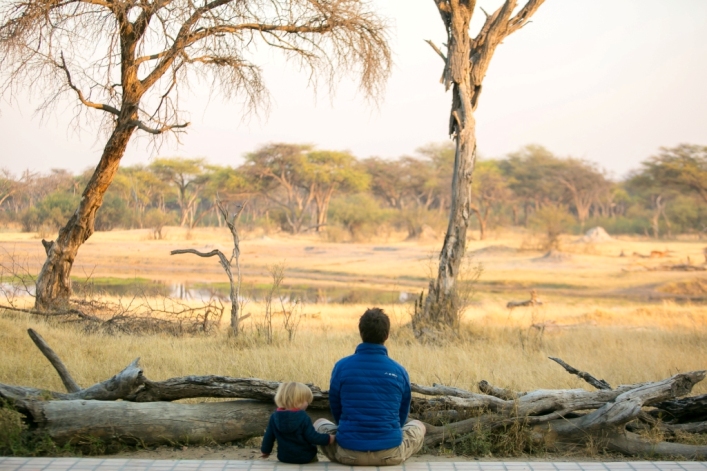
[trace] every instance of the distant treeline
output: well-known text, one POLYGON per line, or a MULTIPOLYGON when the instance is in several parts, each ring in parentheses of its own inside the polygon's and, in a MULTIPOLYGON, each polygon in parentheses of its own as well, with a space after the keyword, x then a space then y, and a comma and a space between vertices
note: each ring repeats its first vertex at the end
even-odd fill
MULTIPOLYGON (((158 158, 148 165, 122 166, 104 199, 95 223, 96 230, 150 228, 156 238, 161 238, 164 225, 179 225, 188 227, 221 225, 215 202, 220 201, 232 206, 248 201, 240 221, 241 227, 295 233, 310 231, 324 232, 334 240, 362 240, 385 231, 404 230, 411 238, 421 235, 428 227, 444 232, 450 203, 454 150, 452 144, 433 144, 418 149, 417 154, 392 160, 373 157, 360 160, 348 152, 321 150, 306 145, 268 144, 245 156, 245 162, 238 167, 212 165, 204 159, 158 158)), ((707 147, 688 145, 662 149, 647 159, 623 181, 612 181, 603 170, 586 160, 557 157, 541 146, 532 145, 499 159, 478 160, 473 177, 472 227, 480 232, 481 239, 492 228, 507 226, 530 226, 545 230, 554 225, 561 231, 576 231, 599 224, 614 234, 638 234, 664 238, 687 233, 707 236, 707 147)), ((76 176, 65 170, 53 169, 48 173, 26 171, 17 177, 4 170, 0 175, 0 225, 20 227, 25 231, 54 231, 64 225, 75 209, 92 169, 76 176)))

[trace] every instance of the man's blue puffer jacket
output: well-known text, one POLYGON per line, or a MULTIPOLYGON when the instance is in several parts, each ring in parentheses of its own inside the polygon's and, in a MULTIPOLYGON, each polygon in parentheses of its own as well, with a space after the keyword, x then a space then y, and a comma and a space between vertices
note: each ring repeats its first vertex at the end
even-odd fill
POLYGON ((383 344, 362 343, 357 347, 354 355, 344 358, 337 362, 332 372, 329 395, 332 414, 338 426, 336 439, 340 446, 346 449, 358 451, 377 451, 399 446, 402 442, 402 434, 401 427, 405 424, 409 411, 411 399, 410 377, 403 367, 388 357, 387 350, 383 344))

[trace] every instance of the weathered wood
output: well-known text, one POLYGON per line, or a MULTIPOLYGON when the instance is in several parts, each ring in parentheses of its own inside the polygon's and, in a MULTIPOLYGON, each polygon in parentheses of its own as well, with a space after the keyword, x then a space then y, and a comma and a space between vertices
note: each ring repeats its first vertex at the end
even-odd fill
MULTIPOLYGON (((705 377, 705 371, 697 371, 688 373, 679 374, 665 380, 646 384, 622 393, 613 401, 582 417, 571 419, 562 418, 532 427, 531 432, 534 441, 550 450, 555 449, 565 449, 567 445, 585 444, 589 440, 603 440, 624 432, 623 426, 639 415, 643 406, 651 405, 689 393, 694 385, 705 377)), ((596 391, 600 393, 607 393, 610 391, 596 391)))
POLYGON ((654 406, 658 409, 654 413, 663 415, 663 420, 679 422, 707 421, 707 394, 703 395, 691 397, 662 402, 654 406))
POLYGON ((571 374, 575 375, 586 381, 588 383, 598 389, 612 389, 610 385, 605 380, 596 378, 590 374, 586 372, 580 371, 558 358, 554 357, 547 357, 551 360, 559 364, 567 371, 571 374))
MULTIPOLYGON (((86 437, 109 441, 113 440, 149 445, 183 443, 224 443, 263 435, 270 415, 276 409, 274 404, 247 400, 193 404, 161 402, 148 403, 88 401, 34 401, 30 408, 31 419, 38 433, 47 435, 58 444, 71 443, 86 437)), ((328 411, 311 411, 310 416, 314 419, 322 417, 332 419, 328 411)))
MULTIPOLYGON (((643 405, 652 405, 671 397, 677 397, 688 393, 694 385, 705 377, 705 370, 677 375, 659 382, 636 385, 621 386, 614 390, 587 391, 583 390, 564 390, 554 391, 542 390, 530 392, 514 401, 500 401, 505 404, 488 414, 439 427, 430 426, 425 441, 427 445, 432 446, 453 437, 479 429, 492 429, 516 421, 522 421, 532 426, 535 441, 550 448, 569 443, 576 445, 598 436, 614 433, 623 425, 638 415, 643 405), (592 413, 579 417, 569 419, 565 417, 573 411, 595 409, 592 413)), ((464 398, 445 396, 434 399, 442 405, 461 407, 476 406, 473 398, 464 398)))
POLYGON ((607 450, 617 452, 630 456, 662 456, 673 457, 678 456, 686 459, 699 460, 704 460, 707 456, 707 446, 686 445, 677 443, 663 442, 654 443, 646 440, 641 439, 638 435, 628 432, 613 436, 608 439, 607 450))
MULTIPOLYGON (((684 424, 662 422, 642 408, 647 406, 655 408, 651 414, 669 414, 676 422, 693 418, 704 412, 707 395, 677 400, 707 375, 706 371, 693 371, 656 382, 620 386, 615 389, 606 389, 607 384, 585 373, 604 389, 543 390, 521 393, 494 387, 484 381, 479 384, 480 394, 439 384, 428 386, 412 384, 413 391, 426 397, 413 396, 413 415, 430 422, 424 443, 433 446, 475 431, 493 431, 518 423, 527 428, 534 443, 550 450, 562 450, 585 445, 590 441, 608 449, 630 454, 680 455, 690 458, 705 458, 705 447, 647 442, 627 431, 653 426, 671 434, 707 432, 707 421, 684 424)), ((109 380, 71 393, 61 393, 32 388, 0 384, 0 399, 8 400, 26 416, 32 430, 46 434, 60 444, 91 437, 103 440, 117 440, 147 444, 174 443, 184 441, 222 443, 262 434, 273 406, 273 398, 280 383, 252 378, 236 378, 220 376, 189 376, 161 381, 150 381, 145 378, 136 360, 123 371, 109 380), (196 397, 247 398, 251 400, 189 404, 164 402, 196 397)), ((315 399, 309 411, 312 418, 329 417, 328 392, 310 384, 315 399)), ((52 351, 39 335, 34 335, 32 339, 46 351, 52 351)), ((554 359, 574 375, 576 370, 560 360, 554 359)), ((63 364, 53 351, 55 364, 63 364)))
POLYGON ((598 409, 622 394, 643 385, 627 385, 611 390, 587 391, 583 389, 563 390, 538 390, 530 392, 515 399, 505 400, 492 396, 479 394, 469 397, 439 396, 424 402, 428 407, 449 408, 460 410, 486 410, 507 415, 511 414, 521 417, 546 414, 558 411, 568 411, 598 409))
POLYGON ((423 310, 413 316, 413 328, 422 327, 426 324, 452 326, 458 322, 461 303, 457 282, 466 249, 467 232, 471 215, 471 188, 477 153, 476 123, 474 114, 479 102, 483 81, 496 48, 505 38, 525 25, 545 0, 527 0, 521 8, 517 8, 517 0, 505 0, 493 14, 488 15, 476 37, 470 38, 470 24, 475 11, 474 2, 453 2, 434 0, 447 33, 446 43, 447 55, 441 54, 444 62, 442 81, 446 90, 452 89, 452 103, 449 118, 449 134, 455 141, 455 155, 452 179, 450 214, 446 233, 439 257, 439 264, 435 280, 431 281, 423 310))
POLYGON ((648 423, 636 421, 628 424, 627 429, 633 432, 644 430, 649 430, 657 428, 662 432, 672 435, 679 433, 707 433, 707 421, 697 422, 693 422, 678 424, 671 424, 653 420, 653 423, 648 423))
POLYGON ((40 335, 37 332, 30 328, 28 331, 29 336, 38 348, 50 362, 57 372, 61 379, 68 393, 78 392, 82 389, 75 381, 70 374, 68 370, 59 357, 40 335))
POLYGON ((62 393, 35 388, 0 384, 0 398, 16 401, 53 400, 65 401, 72 400, 86 400, 113 401, 127 398, 137 392, 145 380, 142 369, 138 366, 139 358, 137 358, 121 372, 109 379, 84 389, 71 393, 62 393))
MULTIPOLYGON (((245 207, 245 203, 239 206, 235 215, 230 220, 229 212, 219 200, 217 206, 232 236, 234 247, 229 265, 235 260, 236 268, 236 277, 235 281, 230 269, 225 267, 224 268, 229 278, 230 286, 231 314, 231 330, 234 335, 238 335, 240 318, 239 313, 239 304, 241 281, 240 254, 240 240, 238 231, 236 226, 236 222, 240 216, 245 207)), ((248 315, 243 317, 244 320, 248 315)))
MULTIPOLYGON (((138 402, 171 401, 192 398, 231 398, 252 399, 272 403, 278 387, 280 383, 275 381, 267 381, 254 378, 238 378, 210 375, 208 376, 189 376, 169 379, 164 381, 151 381, 146 379, 143 387, 133 394, 126 396, 127 400, 138 402)), ((309 407, 315 409, 329 409, 328 392, 322 392, 320 388, 313 385, 309 385, 315 399, 309 407)))
POLYGON ((524 392, 518 392, 514 391, 504 388, 494 386, 489 383, 485 380, 483 380, 478 383, 478 387, 481 392, 504 400, 513 400, 526 394, 528 394, 524 392))
POLYGON ((419 385, 415 383, 411 383, 411 388, 413 392, 425 395, 436 396, 450 396, 471 398, 477 396, 477 394, 462 389, 446 386, 434 382, 432 387, 419 385))

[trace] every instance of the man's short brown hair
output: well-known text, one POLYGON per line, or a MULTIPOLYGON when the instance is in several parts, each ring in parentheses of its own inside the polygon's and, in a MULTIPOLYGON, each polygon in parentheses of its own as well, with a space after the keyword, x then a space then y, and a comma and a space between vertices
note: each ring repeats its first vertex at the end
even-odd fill
POLYGON ((366 343, 383 344, 388 338, 390 327, 390 322, 389 318, 381 308, 370 308, 362 315, 359 321, 359 330, 362 341, 366 343))

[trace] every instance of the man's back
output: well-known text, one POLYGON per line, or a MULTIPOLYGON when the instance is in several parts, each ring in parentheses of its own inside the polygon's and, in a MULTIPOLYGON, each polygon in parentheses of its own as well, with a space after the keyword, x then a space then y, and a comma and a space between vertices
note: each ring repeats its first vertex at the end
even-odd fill
POLYGON ((397 447, 402 441, 401 427, 405 424, 410 406, 411 394, 408 374, 402 366, 388 357, 386 347, 380 344, 362 343, 356 348, 356 353, 339 361, 333 369, 329 393, 332 412, 338 425, 337 441, 344 448, 359 451, 375 451, 397 447))

